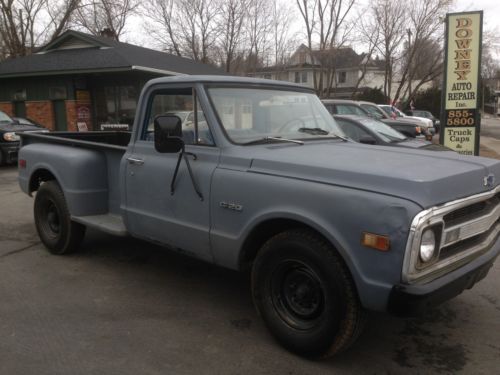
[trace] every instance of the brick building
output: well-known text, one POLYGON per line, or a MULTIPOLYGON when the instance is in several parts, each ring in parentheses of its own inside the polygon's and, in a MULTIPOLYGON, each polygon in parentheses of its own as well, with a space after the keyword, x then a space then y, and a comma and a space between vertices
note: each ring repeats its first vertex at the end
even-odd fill
POLYGON ((12 59, 0 63, 0 110, 12 116, 27 117, 53 130, 99 130, 103 124, 132 124, 139 95, 144 84, 150 79, 161 76, 195 74, 223 74, 219 69, 184 58, 161 52, 117 41, 103 36, 95 36, 69 30, 36 53, 29 56, 12 59))

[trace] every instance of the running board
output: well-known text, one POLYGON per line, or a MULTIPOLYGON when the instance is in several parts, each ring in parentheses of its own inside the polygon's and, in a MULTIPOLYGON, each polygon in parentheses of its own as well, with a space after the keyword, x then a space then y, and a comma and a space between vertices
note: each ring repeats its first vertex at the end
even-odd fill
POLYGON ((116 236, 128 236, 128 233, 121 217, 117 215, 107 214, 102 215, 78 216, 72 216, 71 219, 76 222, 82 224, 86 226, 100 230, 116 236))

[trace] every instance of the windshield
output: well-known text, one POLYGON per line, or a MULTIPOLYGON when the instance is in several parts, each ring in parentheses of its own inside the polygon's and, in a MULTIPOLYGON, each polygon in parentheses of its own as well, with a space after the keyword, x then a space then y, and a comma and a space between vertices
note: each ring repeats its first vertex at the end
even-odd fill
POLYGON ((261 139, 279 141, 274 138, 281 138, 285 140, 304 140, 316 138, 343 136, 343 133, 316 95, 304 92, 256 88, 247 88, 216 87, 207 89, 219 118, 229 137, 233 142, 241 144, 250 144, 261 139))
POLYGON ((367 128, 379 134, 382 139, 386 142, 398 142, 403 141, 407 138, 403 135, 389 126, 377 120, 371 119, 361 119, 357 120, 367 128))
POLYGON ((8 115, 3 112, 0 111, 0 122, 13 122, 13 121, 8 115))
POLYGON ((360 104, 361 107, 368 112, 375 118, 377 119, 381 119, 386 118, 386 117, 383 111, 378 107, 373 105, 365 104, 360 104))

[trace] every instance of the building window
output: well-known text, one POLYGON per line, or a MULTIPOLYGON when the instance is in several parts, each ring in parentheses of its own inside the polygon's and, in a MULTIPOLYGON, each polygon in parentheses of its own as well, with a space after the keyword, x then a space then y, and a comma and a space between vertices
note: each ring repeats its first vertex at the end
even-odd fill
POLYGON ((308 79, 308 72, 306 71, 302 71, 304 72, 295 72, 295 83, 307 83, 308 79))
POLYGON ((304 52, 300 52, 302 53, 299 53, 299 64, 305 64, 306 62, 306 54, 304 52))
POLYGON ((101 124, 126 124, 130 127, 133 123, 139 94, 137 87, 131 85, 129 86, 112 86, 98 87, 96 91, 96 118, 98 127, 99 129, 101 124))
POLYGON ((272 79, 272 75, 270 73, 266 73, 265 75, 264 73, 264 79, 272 79))
POLYGON ((12 96, 13 101, 25 101, 27 97, 26 90, 27 89, 22 89, 15 91, 12 96))
POLYGON ((52 100, 63 100, 67 98, 67 94, 66 87, 62 86, 58 87, 50 87, 49 90, 49 98, 52 100))
POLYGON ((347 73, 348 72, 343 71, 342 72, 338 72, 338 83, 346 83, 347 73))

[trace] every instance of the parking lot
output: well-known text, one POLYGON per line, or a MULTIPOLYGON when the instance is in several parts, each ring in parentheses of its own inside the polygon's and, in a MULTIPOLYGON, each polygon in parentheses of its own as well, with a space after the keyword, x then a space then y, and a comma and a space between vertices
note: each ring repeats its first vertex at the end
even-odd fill
POLYGON ((500 261, 496 262, 488 277, 471 290, 417 319, 400 319, 380 314, 370 314, 365 332, 351 349, 337 357, 322 361, 308 361, 290 354, 277 345, 267 332, 252 305, 247 276, 208 265, 144 243, 89 231, 80 253, 69 256, 54 256, 45 251, 37 237, 32 218, 33 199, 20 192, 16 179, 17 173, 15 167, 0 167, 0 374, 287 374, 319 374, 368 373, 372 374, 425 373, 456 373, 497 374, 500 363, 500 261))

